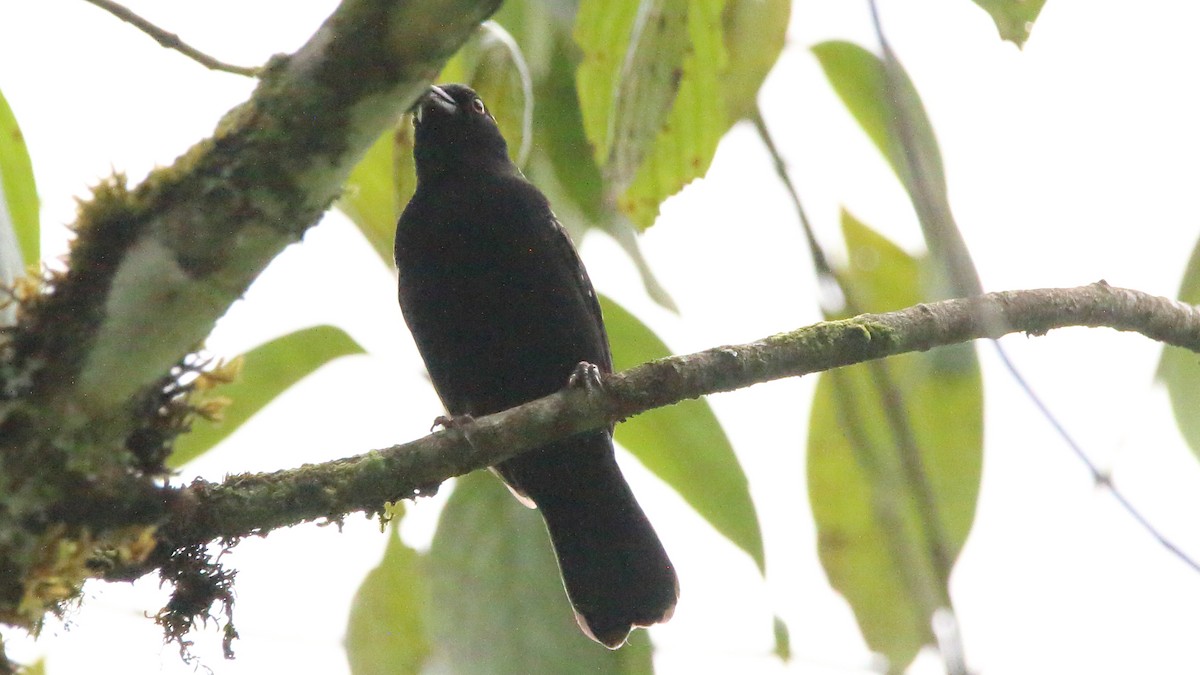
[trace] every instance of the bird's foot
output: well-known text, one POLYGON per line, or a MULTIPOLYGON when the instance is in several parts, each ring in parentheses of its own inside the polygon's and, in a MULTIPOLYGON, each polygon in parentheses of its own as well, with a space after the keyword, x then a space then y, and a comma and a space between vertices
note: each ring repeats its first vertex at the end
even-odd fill
POLYGON ((469 414, 447 416, 443 414, 436 417, 429 430, 432 432, 439 427, 446 430, 459 430, 474 422, 474 418, 469 414))
POLYGON ((581 361, 574 368, 568 380, 567 386, 573 388, 580 387, 586 390, 602 389, 603 385, 599 368, 595 365, 586 361, 581 361))

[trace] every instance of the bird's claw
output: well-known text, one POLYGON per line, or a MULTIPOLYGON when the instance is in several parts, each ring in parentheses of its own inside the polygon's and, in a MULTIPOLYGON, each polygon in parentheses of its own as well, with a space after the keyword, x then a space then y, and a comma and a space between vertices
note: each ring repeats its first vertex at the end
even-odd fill
POLYGON ((586 390, 601 389, 603 385, 599 368, 596 365, 586 361, 581 361, 574 368, 568 380, 568 387, 581 387, 586 390))
POLYGON ((430 428, 430 433, 439 427, 446 430, 450 430, 461 429, 474 421, 473 417, 467 414, 449 416, 445 415, 439 415, 433 422, 430 428))

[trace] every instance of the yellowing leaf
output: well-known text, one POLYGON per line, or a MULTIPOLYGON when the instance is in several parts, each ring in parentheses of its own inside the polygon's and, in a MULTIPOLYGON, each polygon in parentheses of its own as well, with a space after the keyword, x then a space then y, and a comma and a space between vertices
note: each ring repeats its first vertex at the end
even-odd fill
POLYGON ((607 152, 602 163, 609 192, 619 193, 629 185, 671 110, 682 80, 684 59, 689 49, 688 20, 688 0, 646 0, 640 4, 632 29, 630 41, 618 74, 619 87, 616 91, 604 144, 607 152))
POLYGON ((727 118, 721 86, 721 82, 727 63, 721 32, 721 12, 724 3, 720 0, 699 0, 691 4, 688 14, 688 29, 693 48, 684 62, 679 92, 666 122, 654 142, 653 150, 647 155, 632 184, 617 200, 618 205, 640 229, 648 228, 657 217, 660 203, 708 170, 720 140, 732 121, 727 118))
POLYGON ((576 72, 576 82, 584 131, 592 146, 592 151, 598 166, 604 166, 610 151, 610 129, 614 103, 620 83, 619 78, 639 9, 640 3, 635 1, 581 0, 576 13, 574 37, 583 55, 576 72))
POLYGON ((649 43, 631 42, 641 6, 634 3, 582 0, 577 14, 574 35, 584 55, 576 76, 584 129, 598 162, 603 168, 613 157, 622 157, 621 165, 606 173, 608 193, 635 224, 644 229, 654 222, 660 203, 707 170, 719 140, 729 126, 720 81, 728 64, 722 34, 723 0, 695 0, 687 3, 685 25, 680 25, 679 11, 665 11, 663 30, 644 34, 649 43), (636 77, 623 69, 627 63, 641 63, 647 58, 640 49, 662 48, 667 69, 642 69, 636 77), (643 146, 652 122, 658 123, 650 150, 643 146), (681 66, 674 64, 683 40, 687 41, 681 66), (631 185, 623 190, 629 169, 637 168, 631 185), (615 149, 621 142, 630 144, 629 148, 615 149), (669 93, 678 85, 672 101, 669 93), (618 117, 626 122, 616 127, 618 117), (631 160, 642 156, 640 163, 631 160))
POLYGON ((791 0, 727 0, 722 16, 724 42, 728 57, 728 68, 721 80, 728 121, 733 122, 750 116, 755 107, 758 92, 764 80, 778 59, 784 45, 790 16, 791 0))

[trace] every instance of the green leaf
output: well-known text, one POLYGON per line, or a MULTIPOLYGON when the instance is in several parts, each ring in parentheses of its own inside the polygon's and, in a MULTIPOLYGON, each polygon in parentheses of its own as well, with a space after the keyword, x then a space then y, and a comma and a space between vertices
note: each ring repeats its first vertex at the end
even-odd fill
POLYGON ((786 663, 790 660, 792 655, 790 639, 790 633, 786 623, 778 616, 774 617, 773 625, 775 640, 775 646, 773 652, 780 660, 786 663))
POLYGON ((614 102, 620 84, 619 79, 641 3, 634 0, 581 0, 578 6, 573 34, 576 42, 583 55, 576 71, 576 82, 585 133, 592 146, 592 152, 598 166, 602 166, 609 155, 612 139, 610 133, 614 102))
POLYGON ((231 403, 223 410, 223 420, 214 422, 201 418, 194 419, 191 432, 178 437, 168 465, 176 468, 206 452, 230 434, 280 394, 321 366, 341 356, 365 352, 345 331, 331 326, 317 326, 298 331, 273 340, 244 354, 240 377, 234 382, 222 386, 215 390, 215 395, 230 399, 231 403))
POLYGON ((850 42, 832 41, 815 45, 813 51, 835 91, 886 159, 910 197, 935 264, 928 270, 931 288, 927 299, 976 295, 982 292, 978 275, 951 211, 942 159, 935 134, 913 83, 891 51, 886 49, 883 59, 850 42))
POLYGON ((405 114, 395 128, 386 132, 375 142, 349 176, 342 195, 335 204, 355 224, 387 266, 393 266, 393 244, 396 224, 403 207, 415 192, 416 180, 412 157, 413 138, 410 116, 405 114))
POLYGON ((458 479, 440 518, 428 558, 431 599, 427 605, 434 663, 438 672, 493 674, 558 673, 651 673, 650 651, 644 637, 635 632, 630 646, 612 652, 591 641, 579 630, 562 586, 556 560, 539 514, 519 503, 497 479, 480 471, 458 479))
MULTIPOLYGON (((1187 349, 1166 345, 1156 375, 1166 386, 1177 425, 1194 454, 1200 457, 1200 355, 1187 349)), ((1190 304, 1200 304, 1200 242, 1198 242, 1191 255, 1185 271, 1178 296, 1180 301, 1190 304)))
MULTIPOLYGON (((944 555, 948 566, 956 559, 969 532, 977 502, 982 463, 982 381, 975 353, 970 349, 952 361, 929 354, 914 354, 891 358, 884 364, 855 366, 820 375, 814 397, 807 450, 809 495, 818 533, 818 553, 832 585, 848 600, 869 647, 887 656, 894 672, 902 671, 922 646, 933 642, 930 624, 933 613, 949 596, 937 559, 944 555), (921 467, 919 484, 909 478, 899 437, 888 416, 899 405, 921 467), (921 507, 923 490, 932 497, 932 510, 921 507), (884 391, 901 399, 885 407, 884 391)), ((915 304, 921 300, 920 276, 928 262, 916 260, 845 213, 843 226, 850 257, 850 269, 841 272, 860 309, 877 313, 915 304)))
MULTIPOLYGON (((687 400, 673 406, 657 409, 627 420, 615 428, 615 439, 656 475, 678 492, 698 514, 754 560, 762 572, 765 568, 761 529, 746 477, 728 440, 707 402, 700 400, 687 400)), ((601 297, 602 310, 613 350, 614 368, 620 370, 670 355, 668 348, 651 330, 626 310, 607 298, 601 297)))
POLYGON ((617 75, 620 85, 615 92, 603 147, 608 151, 601 161, 608 189, 614 193, 622 192, 631 182, 671 110, 680 86, 684 59, 689 49, 687 0, 645 0, 639 4, 626 51, 617 75))
POLYGON ((974 2, 990 14, 1002 39, 1010 41, 1021 47, 1028 38, 1034 23, 1043 7, 1045 0, 974 0, 974 2))
POLYGON ((777 60, 783 48, 790 16, 791 0, 727 0, 722 16, 724 42, 728 57, 728 69, 721 79, 722 92, 726 107, 728 120, 732 122, 749 117, 753 112, 760 87, 777 60))
POLYGON ((655 140, 652 152, 647 155, 633 183, 617 200, 618 206, 640 229, 646 229, 655 221, 662 201, 675 194, 694 179, 704 175, 710 165, 719 142, 733 120, 727 119, 721 84, 728 63, 721 33, 721 14, 725 0, 698 0, 689 4, 688 29, 693 48, 685 60, 680 87, 670 114, 655 140))
MULTIPOLYGON (((815 45, 812 49, 835 92, 887 161, 906 189, 913 182, 908 159, 904 154, 904 146, 892 124, 897 105, 896 100, 902 93, 889 91, 884 61, 861 46, 846 41, 828 41, 815 45)), ((922 109, 922 127, 916 131, 924 136, 921 144, 934 147, 929 168, 929 178, 945 191, 945 179, 935 138, 922 109)), ((904 95, 916 97, 915 88, 909 79, 900 85, 910 91, 904 95)))
POLYGON ((720 82, 727 64, 721 24, 724 0, 698 0, 686 4, 686 36, 678 22, 678 12, 670 12, 665 32, 640 33, 647 40, 632 40, 642 6, 650 7, 643 16, 652 16, 653 0, 642 3, 582 0, 577 14, 574 35, 584 55, 576 76, 584 129, 600 166, 617 157, 642 158, 632 184, 621 192, 632 162, 622 162, 610 176, 609 194, 616 198, 619 208, 643 230, 654 222, 660 203, 707 170, 720 138, 728 128, 720 82), (655 48, 665 48, 667 69, 625 68, 626 64, 643 63, 655 48), (673 63, 684 38, 687 44, 681 67, 673 63), (651 128, 655 130, 652 148, 642 148, 651 128), (625 142, 630 148, 615 148, 625 142), (678 88, 671 101, 671 89, 678 88))
POLYGON ((420 555, 401 541, 397 530, 402 511, 392 521, 389 531, 387 548, 378 566, 368 573, 353 597, 344 644, 351 671, 355 675, 400 675, 420 673, 430 652, 424 619, 425 606, 428 601, 426 580, 420 555))
POLYGON ((633 226, 604 200, 603 181, 584 132, 575 85, 574 60, 578 56, 572 45, 557 41, 549 64, 537 70, 544 75, 535 84, 536 97, 533 156, 527 168, 528 176, 550 198, 556 212, 575 240, 580 242, 587 227, 605 230, 620 244, 637 267, 647 293, 655 302, 672 311, 678 311, 673 299, 656 277, 642 254, 639 241, 633 226))
MULTIPOLYGON (((598 223, 608 218, 610 209, 604 202, 602 177, 593 153, 593 148, 584 129, 585 121, 580 107, 575 74, 578 55, 572 44, 559 39, 544 76, 535 82, 535 95, 537 102, 534 111, 535 155, 543 153, 553 169, 553 177, 561 184, 563 193, 570 198, 590 221, 598 223)), ((530 168, 537 174, 537 164, 533 163, 530 168)))
POLYGON ((4 97, 0 93, 0 189, 0 208, 5 208, 12 223, 23 262, 26 266, 38 263, 40 258, 39 202, 29 153, 15 116, 4 97))

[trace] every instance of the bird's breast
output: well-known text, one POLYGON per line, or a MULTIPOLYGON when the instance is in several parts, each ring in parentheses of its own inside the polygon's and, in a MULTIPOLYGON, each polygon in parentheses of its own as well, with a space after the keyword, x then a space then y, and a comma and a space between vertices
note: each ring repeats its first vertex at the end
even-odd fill
POLYGON ((401 308, 440 395, 451 413, 482 414, 499 410, 554 391, 564 386, 573 367, 580 361, 607 363, 607 346, 586 285, 580 283, 579 263, 546 209, 508 207, 503 200, 488 199, 473 209, 468 199, 435 210, 419 203, 411 204, 398 229, 396 250, 401 308))

